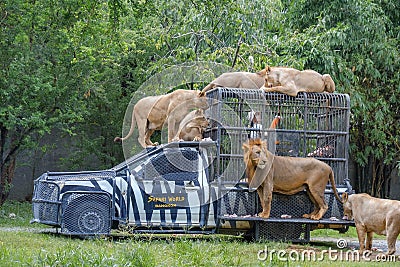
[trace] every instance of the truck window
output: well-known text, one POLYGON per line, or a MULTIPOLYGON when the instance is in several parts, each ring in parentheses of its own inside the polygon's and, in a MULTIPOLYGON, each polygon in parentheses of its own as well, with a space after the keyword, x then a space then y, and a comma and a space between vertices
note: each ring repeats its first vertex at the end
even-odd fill
POLYGON ((183 184, 184 181, 193 181, 195 185, 198 185, 198 160, 199 154, 197 150, 183 149, 165 149, 164 151, 158 154, 145 163, 143 168, 144 172, 144 180, 164 179, 168 181, 174 181, 178 184, 183 184))

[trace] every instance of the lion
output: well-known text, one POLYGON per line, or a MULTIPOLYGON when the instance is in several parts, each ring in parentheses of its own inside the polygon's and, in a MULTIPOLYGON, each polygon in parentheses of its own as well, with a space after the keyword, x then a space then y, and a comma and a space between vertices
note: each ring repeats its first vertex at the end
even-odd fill
POLYGON ((203 138, 203 131, 207 128, 209 124, 206 118, 202 109, 198 109, 192 111, 186 115, 184 119, 180 123, 178 132, 173 141, 179 141, 181 140, 186 141, 201 141, 203 138))
POLYGON ((206 95, 200 91, 179 89, 165 95, 145 97, 137 102, 133 109, 131 125, 129 132, 125 137, 115 137, 114 142, 126 141, 134 132, 135 124, 137 124, 139 133, 138 141, 143 148, 158 145, 156 143, 151 142, 150 138, 154 131, 162 129, 164 125, 168 125, 168 142, 171 142, 176 135, 179 127, 179 124, 192 108, 208 109, 208 101, 206 95))
POLYGON ((131 126, 128 134, 124 137, 115 137, 114 142, 121 142, 127 140, 133 133, 136 125, 137 125, 139 134, 138 141, 143 148, 156 145, 155 143, 151 142, 150 137, 154 132, 156 130, 161 130, 162 124, 160 128, 148 129, 147 124, 147 119, 151 109, 155 104, 162 96, 149 96, 141 99, 137 102, 133 108, 132 116, 131 121, 131 126))
POLYGON ((388 250, 387 255, 393 255, 396 251, 396 240, 400 232, 400 201, 394 200, 374 198, 365 193, 348 195, 346 192, 342 194, 344 214, 343 219, 348 220, 354 219, 361 251, 367 250, 371 250, 372 246, 373 233, 381 235, 386 235, 387 237, 388 250), (367 235, 366 245, 365 243, 365 237, 367 235))
POLYGON ((273 67, 267 66, 264 71, 265 84, 260 88, 266 92, 278 92, 286 94, 290 96, 296 96, 300 92, 327 92, 331 93, 335 91, 335 84, 330 75, 326 74, 322 75, 317 72, 313 70, 306 70, 300 71, 296 69, 292 68, 284 67, 273 67))
POLYGON ((217 87, 239 88, 254 89, 260 89, 264 85, 265 81, 265 69, 264 69, 256 73, 248 72, 230 72, 224 73, 219 76, 206 86, 206 87, 201 91, 205 93, 210 90, 217 87))
POLYGON ((266 142, 259 139, 251 139, 242 145, 244 152, 244 161, 246 165, 246 173, 249 183, 249 191, 257 190, 263 211, 258 215, 263 218, 269 218, 271 208, 272 192, 276 192, 288 195, 292 195, 305 189, 316 208, 309 214, 304 214, 303 217, 315 220, 321 219, 327 210, 328 207, 324 199, 324 194, 327 183, 330 182, 335 196, 340 203, 342 201, 337 193, 333 171, 331 167, 325 163, 314 158, 303 158, 275 156, 267 150, 266 142))

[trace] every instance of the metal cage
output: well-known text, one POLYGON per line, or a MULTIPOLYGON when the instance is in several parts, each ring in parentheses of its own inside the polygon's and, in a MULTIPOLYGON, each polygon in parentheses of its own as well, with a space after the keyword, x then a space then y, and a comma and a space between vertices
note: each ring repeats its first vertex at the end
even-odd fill
MULTIPOLYGON (((349 188, 348 179, 348 156, 350 101, 349 96, 344 94, 312 93, 299 93, 297 97, 293 97, 279 93, 266 93, 261 90, 226 88, 217 88, 207 93, 210 100, 210 108, 207 115, 210 119, 211 125, 205 135, 219 144, 214 162, 214 172, 218 178, 221 197, 219 214, 222 221, 237 221, 246 220, 254 223, 253 237, 257 239, 288 240, 304 242, 309 241, 311 225, 315 225, 315 221, 301 218, 303 214, 312 212, 313 204, 305 191, 290 196, 274 193, 272 201, 270 218, 266 220, 255 215, 262 210, 257 194, 248 192, 246 185, 242 145, 251 138, 260 138, 266 140, 269 151, 279 156, 302 157, 313 157, 325 162, 333 168, 336 186, 344 191, 349 188), (284 219, 288 214, 291 219, 284 219)), ((330 217, 341 217, 343 210, 334 197, 329 184, 325 192, 325 198, 329 208, 320 222, 330 224, 330 217)))
POLYGON ((217 88, 207 94, 210 100, 210 108, 207 115, 210 119, 212 125, 205 135, 220 144, 216 157, 218 157, 216 171, 222 177, 223 181, 236 182, 243 178, 244 170, 242 144, 250 138, 258 137, 267 140, 269 150, 276 155, 298 157, 314 157, 329 164, 334 171, 336 184, 342 184, 348 177, 348 156, 350 105, 349 96, 345 94, 329 93, 299 93, 297 97, 293 97, 279 93, 266 93, 260 90, 250 89, 217 88), (258 117, 257 124, 252 121, 253 115, 258 117))

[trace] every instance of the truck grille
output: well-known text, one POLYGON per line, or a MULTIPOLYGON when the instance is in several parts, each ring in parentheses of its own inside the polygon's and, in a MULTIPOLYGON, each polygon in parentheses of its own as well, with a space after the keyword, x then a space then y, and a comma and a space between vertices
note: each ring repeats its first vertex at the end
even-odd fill
POLYGON ((59 209, 59 203, 58 199, 59 193, 59 187, 54 183, 43 181, 39 180, 35 182, 35 188, 33 200, 33 208, 34 222, 38 222, 51 225, 58 225, 59 209))

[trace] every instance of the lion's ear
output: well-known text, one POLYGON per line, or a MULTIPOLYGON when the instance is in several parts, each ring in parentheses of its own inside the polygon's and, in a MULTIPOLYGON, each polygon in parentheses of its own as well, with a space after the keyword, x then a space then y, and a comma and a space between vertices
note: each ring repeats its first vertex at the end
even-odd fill
POLYGON ((198 95, 199 97, 203 97, 207 94, 205 92, 201 91, 200 90, 198 95))
POLYGON ((265 76, 267 72, 267 69, 268 65, 267 67, 258 72, 257 74, 261 76, 265 76))
POLYGON ((345 191, 342 195, 342 199, 343 203, 347 202, 348 200, 348 193, 346 192, 345 191))

